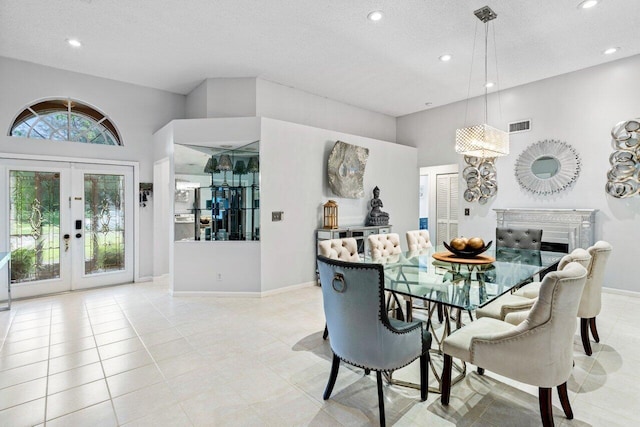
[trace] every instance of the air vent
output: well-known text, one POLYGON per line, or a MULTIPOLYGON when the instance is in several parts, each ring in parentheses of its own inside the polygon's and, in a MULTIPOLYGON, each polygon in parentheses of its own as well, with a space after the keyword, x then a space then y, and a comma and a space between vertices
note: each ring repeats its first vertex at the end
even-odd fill
POLYGON ((522 121, 509 123, 509 132, 510 134, 515 133, 525 132, 531 130, 531 120, 526 120, 522 121))

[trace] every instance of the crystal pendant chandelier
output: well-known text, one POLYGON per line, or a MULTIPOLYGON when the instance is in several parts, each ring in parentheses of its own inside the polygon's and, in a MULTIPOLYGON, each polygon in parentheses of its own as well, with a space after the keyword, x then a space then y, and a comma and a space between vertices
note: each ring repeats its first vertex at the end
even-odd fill
POLYGON ((487 158, 493 158, 509 154, 509 135, 505 132, 488 125, 488 110, 487 106, 488 90, 488 44, 489 22, 497 18, 497 14, 490 7, 486 6, 475 11, 473 14, 485 24, 485 44, 484 61, 485 81, 484 103, 485 123, 456 130, 456 139, 455 148, 456 152, 470 157, 487 158))

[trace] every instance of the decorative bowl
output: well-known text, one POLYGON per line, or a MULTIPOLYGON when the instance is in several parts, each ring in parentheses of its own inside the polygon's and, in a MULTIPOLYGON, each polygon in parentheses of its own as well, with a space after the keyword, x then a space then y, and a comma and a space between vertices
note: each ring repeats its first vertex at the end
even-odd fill
POLYGON ((472 258, 486 251, 492 245, 492 241, 491 241, 483 247, 478 249, 462 250, 458 250, 451 247, 450 245, 443 241, 445 248, 456 256, 460 258, 472 258))

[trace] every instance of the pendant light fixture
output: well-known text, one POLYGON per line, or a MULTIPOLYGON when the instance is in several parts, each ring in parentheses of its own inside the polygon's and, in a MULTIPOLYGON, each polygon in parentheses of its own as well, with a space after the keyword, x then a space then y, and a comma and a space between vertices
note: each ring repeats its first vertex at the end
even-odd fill
POLYGON ((456 139, 455 148, 456 152, 466 156, 482 158, 493 158, 509 154, 509 135, 505 132, 488 125, 488 90, 490 86, 488 80, 488 44, 489 22, 497 18, 497 15, 488 5, 475 11, 474 15, 484 23, 485 29, 485 33, 484 72, 485 76, 484 83, 484 123, 456 130, 456 139))

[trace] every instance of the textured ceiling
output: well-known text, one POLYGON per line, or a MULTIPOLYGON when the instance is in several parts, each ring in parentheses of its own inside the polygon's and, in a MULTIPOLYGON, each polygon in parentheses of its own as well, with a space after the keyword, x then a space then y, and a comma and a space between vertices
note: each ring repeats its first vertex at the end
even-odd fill
MULTIPOLYGON (((499 14, 494 26, 501 89, 565 73, 640 53, 640 0, 604 0, 592 10, 577 9, 578 0, 545 0, 525 1, 503 0, 202 0, 0 0, 0 55, 54 67, 185 94, 206 78, 225 77, 258 77, 367 109, 397 116, 425 109, 425 101, 437 106, 466 98, 471 85, 471 95, 482 94, 482 25, 473 14, 474 10, 488 4, 499 14), (384 11, 384 19, 376 23, 367 20, 366 13, 377 9, 384 11), (83 48, 73 50, 64 41, 72 37, 82 40, 83 48), (611 46, 620 46, 622 51, 607 57, 601 51, 611 46), (478 31, 473 73, 470 72, 476 26, 478 31), (445 64, 437 59, 443 53, 454 54, 453 60, 445 64)), ((496 63, 491 51, 490 69, 496 63)))

